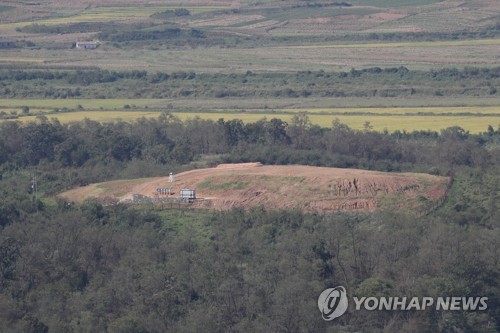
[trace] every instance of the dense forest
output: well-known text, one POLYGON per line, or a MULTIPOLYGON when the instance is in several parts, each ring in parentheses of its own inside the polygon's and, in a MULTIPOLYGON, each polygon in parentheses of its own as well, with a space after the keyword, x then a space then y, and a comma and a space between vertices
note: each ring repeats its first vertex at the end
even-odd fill
POLYGON ((32 123, 4 122, 0 124, 0 324, 3 332, 337 332, 500 332, 499 275, 500 199, 500 129, 489 126, 482 134, 472 135, 457 126, 439 132, 414 132, 376 133, 367 125, 364 131, 356 131, 337 121, 329 128, 313 127, 305 114, 297 114, 289 124, 277 118, 246 124, 237 120, 208 121, 197 118, 182 122, 168 112, 159 118, 101 124, 90 120, 67 124, 41 118, 32 123), (267 211, 261 208, 220 212, 179 209, 161 210, 154 206, 106 205, 90 200, 80 205, 62 201, 53 195, 64 189, 102 180, 153 176, 226 162, 242 162, 259 161, 265 164, 299 164, 427 173, 453 176, 454 183, 443 205, 429 214, 418 217, 400 212, 306 214, 300 211, 267 211), (323 321, 317 307, 317 296, 326 288, 343 284, 351 295, 402 296, 484 296, 489 298, 487 311, 381 311, 348 313, 332 323, 323 321))

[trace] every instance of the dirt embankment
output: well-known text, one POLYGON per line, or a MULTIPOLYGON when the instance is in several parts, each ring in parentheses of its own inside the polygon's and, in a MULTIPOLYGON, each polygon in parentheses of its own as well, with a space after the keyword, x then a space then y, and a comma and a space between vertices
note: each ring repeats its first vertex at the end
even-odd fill
POLYGON ((195 189, 197 197, 205 200, 195 202, 192 206, 220 210, 226 210, 235 207, 247 208, 261 205, 269 209, 281 209, 298 207, 306 211, 325 212, 343 210, 405 209, 419 212, 427 209, 440 200, 445 194, 449 178, 435 176, 424 174, 386 173, 362 170, 301 166, 263 166, 259 163, 243 163, 241 164, 223 164, 214 168, 193 170, 174 175, 174 183, 170 182, 168 176, 156 178, 116 181, 90 185, 63 193, 59 196, 72 201, 80 201, 92 197, 103 200, 113 199, 117 201, 130 199, 134 193, 150 197, 177 197, 182 188, 195 189), (172 192, 171 196, 158 194, 157 188, 168 188, 172 192))

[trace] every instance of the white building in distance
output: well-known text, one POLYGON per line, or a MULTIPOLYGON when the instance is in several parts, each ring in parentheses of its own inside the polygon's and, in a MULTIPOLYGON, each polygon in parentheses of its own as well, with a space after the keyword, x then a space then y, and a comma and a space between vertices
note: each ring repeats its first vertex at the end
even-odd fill
POLYGON ((100 43, 95 41, 84 41, 82 42, 76 42, 76 48, 81 49, 96 49, 100 43))

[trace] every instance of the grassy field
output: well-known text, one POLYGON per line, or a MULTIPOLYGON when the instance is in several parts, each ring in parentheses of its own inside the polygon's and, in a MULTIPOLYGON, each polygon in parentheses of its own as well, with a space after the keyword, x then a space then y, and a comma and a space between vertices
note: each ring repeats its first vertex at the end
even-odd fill
MULTIPOLYGON (((473 133, 485 132, 489 124, 496 129, 500 124, 500 116, 432 116, 378 115, 347 115, 325 114, 308 114, 312 124, 327 127, 331 126, 332 122, 337 119, 355 129, 363 129, 366 122, 370 122, 374 130, 379 131, 387 130, 391 132, 398 130, 433 130, 438 131, 449 126, 459 126, 473 133)), ((155 118, 161 115, 161 111, 82 111, 80 112, 58 113, 46 114, 47 118, 55 118, 64 123, 82 120, 88 118, 97 121, 105 122, 122 120, 130 122, 143 117, 150 118, 155 118)), ((235 119, 240 119, 246 122, 255 122, 264 118, 270 119, 277 118, 290 122, 294 112, 288 113, 280 113, 276 112, 270 113, 226 112, 173 112, 177 116, 183 120, 199 117, 205 119, 217 120, 221 118, 226 120, 235 119)), ((23 116, 18 119, 24 121, 35 121, 37 116, 23 116)), ((377 109, 379 113, 390 112, 390 110, 377 109)), ((495 113, 498 115, 498 108, 495 113)))
MULTIPOLYGON (((97 121, 102 122, 109 122, 121 120, 126 121, 133 121, 143 117, 148 118, 155 118, 159 116, 162 112, 152 112, 130 111, 83 111, 81 112, 55 113, 46 115, 48 119, 54 118, 58 119, 61 123, 66 123, 83 120, 87 118, 97 121)), ((25 116, 18 119, 24 121, 35 121, 37 118, 37 116, 25 116)))
MULTIPOLYGON (((66 108, 70 110, 76 110, 81 106, 84 110, 93 111, 97 110, 110 111, 123 110, 126 105, 141 111, 155 111, 159 109, 164 110, 172 103, 172 108, 193 111, 213 111, 241 113, 247 109, 254 113, 283 113, 304 112, 320 114, 339 114, 350 113, 354 114, 365 113, 399 115, 432 114, 461 114, 500 115, 500 106, 496 106, 499 100, 493 99, 484 105, 478 106, 435 106, 417 107, 413 106, 403 107, 379 106, 367 107, 363 104, 377 105, 381 101, 376 99, 352 99, 348 101, 331 99, 328 103, 328 99, 314 100, 305 100, 298 102, 294 99, 292 101, 296 102, 296 106, 290 107, 290 100, 285 99, 267 100, 233 100, 215 99, 211 100, 153 99, 128 99, 123 98, 119 99, 0 99, 0 111, 19 109, 26 105, 31 109, 51 111, 66 108), (321 104, 343 104, 338 107, 325 107, 321 104), (268 108, 262 105, 269 103, 268 108), (305 107, 308 103, 311 107, 305 107)), ((392 102, 399 104, 408 100, 396 100, 392 102)), ((485 99, 471 100, 472 103, 477 103, 485 99)), ((425 101, 431 105, 433 101, 425 101)), ((457 100, 462 104, 466 101, 457 100)), ((446 102, 451 103, 452 99, 446 102)))
POLYGON ((397 130, 438 130, 451 126, 459 126, 474 133, 485 131, 489 125, 497 128, 500 124, 500 106, 459 106, 403 107, 284 107, 286 100, 272 108, 264 108, 258 105, 252 105, 247 99, 238 106, 238 101, 206 101, 202 103, 190 103, 179 101, 168 107, 173 100, 157 99, 37 99, 31 100, 9 99, 0 99, 0 110, 8 114, 15 112, 21 121, 34 121, 38 115, 44 115, 48 118, 56 118, 65 123, 82 120, 86 118, 103 122, 122 120, 127 121, 133 121, 142 117, 151 118, 157 117, 165 110, 169 110, 183 120, 196 117, 207 119, 216 120, 220 118, 228 119, 240 119, 246 122, 254 122, 264 118, 280 118, 286 121, 290 121, 294 115, 300 112, 306 112, 313 124, 325 127, 330 127, 335 118, 355 129, 362 129, 367 121, 372 125, 374 130, 381 131, 386 129, 391 132, 397 130), (22 106, 30 107, 30 115, 23 115, 21 111, 22 106))
MULTIPOLYGON (((439 0, 400 0, 396 1, 390 0, 372 0, 369 2, 371 6, 384 7, 393 7, 413 5, 415 6, 419 5, 423 5, 435 3, 440 2, 439 0)), ((348 2, 354 5, 366 5, 366 1, 364 0, 353 0, 348 2)))
POLYGON ((496 115, 500 116, 500 107, 491 106, 489 107, 413 107, 391 108, 369 107, 371 108, 326 108, 282 109, 281 112, 300 112, 317 113, 341 115, 348 114, 363 114, 386 115, 417 115, 428 116, 449 114, 460 115, 470 114, 475 115, 496 115))
POLYGON ((97 110, 102 108, 106 110, 111 110, 115 108, 123 109, 124 105, 135 105, 138 107, 143 108, 147 106, 153 106, 166 100, 154 99, 29 99, 25 100, 15 99, 0 99, 0 108, 12 108, 25 106, 43 109, 65 108, 74 109, 81 105, 84 109, 97 110))
POLYGON ((209 11, 226 9, 229 7, 223 6, 150 6, 100 6, 98 7, 92 7, 68 16, 45 19, 34 21, 22 21, 14 23, 4 24, 0 24, 0 29, 8 29, 20 27, 34 23, 42 25, 55 25, 86 22, 99 22, 122 21, 142 19, 149 18, 152 14, 168 10, 173 10, 179 8, 185 8, 194 14, 209 11))
POLYGON ((312 49, 335 48, 385 48, 408 47, 434 47, 457 46, 465 46, 488 45, 500 45, 500 39, 475 39, 473 40, 445 41, 429 41, 423 42, 419 41, 411 42, 401 42, 379 43, 368 43, 346 44, 322 45, 301 45, 279 46, 275 48, 282 49, 280 48, 289 49, 312 49))
POLYGON ((398 67, 403 65, 411 69, 421 69, 425 70, 450 66, 461 68, 468 66, 493 66, 499 63, 497 56, 500 39, 472 40, 450 42, 445 46, 439 42, 382 43, 325 45, 303 45, 279 47, 261 47, 227 48, 214 47, 206 48, 166 48, 162 46, 146 45, 131 49, 115 48, 113 44, 104 42, 97 50, 89 51, 71 49, 71 41, 66 42, 66 47, 55 50, 39 48, 29 50, 19 49, 1 50, 0 63, 16 65, 32 62, 33 65, 51 67, 96 67, 113 70, 127 70, 134 69, 152 72, 159 71, 173 72, 181 68, 186 71, 203 72, 236 72, 243 73, 248 70, 256 72, 275 71, 324 70, 338 70, 347 71, 352 68, 385 67, 398 67))
MULTIPOLYGON (((473 133, 485 132, 489 124, 496 129, 500 124, 500 117, 448 116, 381 116, 359 115, 352 116, 322 115, 310 114, 309 118, 313 124, 325 127, 330 127, 335 119, 339 119, 340 121, 355 129, 363 129, 366 122, 369 121, 375 131, 382 131, 386 129, 390 132, 398 130, 405 130, 409 131, 418 130, 433 130, 437 131, 452 126, 459 126, 473 133)), ((174 113, 182 119, 192 118, 196 116, 206 119, 216 120, 220 118, 228 119, 240 119, 246 122, 254 122, 264 118, 270 119, 277 118, 290 122, 293 116, 289 114, 245 114, 215 113, 200 113, 196 114, 190 113, 174 113)))

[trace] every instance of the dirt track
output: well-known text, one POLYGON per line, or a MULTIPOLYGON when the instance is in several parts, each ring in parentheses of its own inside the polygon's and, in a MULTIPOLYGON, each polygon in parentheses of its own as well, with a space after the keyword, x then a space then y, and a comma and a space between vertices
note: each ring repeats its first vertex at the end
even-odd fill
POLYGON ((427 208, 440 200, 445 194, 449 179, 425 174, 386 173, 362 170, 301 166, 262 166, 258 163, 220 165, 215 168, 193 170, 175 175, 174 183, 169 183, 168 177, 123 181, 117 181, 91 185, 66 192, 60 196, 73 201, 81 201, 89 197, 104 199, 112 198, 123 201, 131 198, 134 193, 152 197, 157 195, 157 187, 171 188, 174 197, 178 196, 181 189, 185 188, 196 189, 198 198, 205 198, 205 201, 197 202, 193 206, 222 210, 238 207, 246 208, 261 205, 269 209, 279 209, 299 207, 307 211, 323 212, 341 210, 373 210, 377 208, 402 208, 420 211, 427 208))

